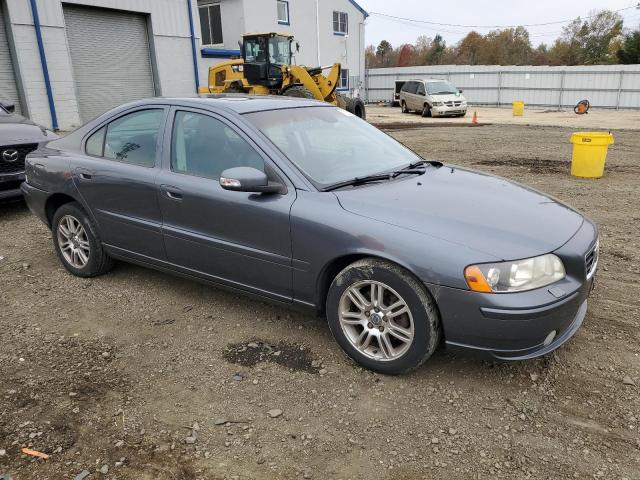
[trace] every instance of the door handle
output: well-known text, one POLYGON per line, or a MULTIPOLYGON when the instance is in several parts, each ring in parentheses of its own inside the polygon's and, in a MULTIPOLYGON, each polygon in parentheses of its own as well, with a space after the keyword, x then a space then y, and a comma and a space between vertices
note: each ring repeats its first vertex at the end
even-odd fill
POLYGON ((161 185, 161 189, 164 195, 168 198, 172 200, 181 201, 183 197, 181 189, 172 186, 166 185, 161 185))
POLYGON ((75 172, 80 178, 88 180, 92 179, 93 174, 94 173, 89 170, 84 168, 79 167, 75 169, 75 172))

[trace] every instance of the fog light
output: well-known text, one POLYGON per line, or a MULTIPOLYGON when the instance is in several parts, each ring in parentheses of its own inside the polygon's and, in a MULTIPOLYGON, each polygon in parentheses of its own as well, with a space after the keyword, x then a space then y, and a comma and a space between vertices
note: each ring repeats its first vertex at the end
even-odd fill
POLYGON ((557 333, 557 331, 556 330, 552 330, 545 339, 543 343, 544 346, 547 346, 552 343, 557 333))

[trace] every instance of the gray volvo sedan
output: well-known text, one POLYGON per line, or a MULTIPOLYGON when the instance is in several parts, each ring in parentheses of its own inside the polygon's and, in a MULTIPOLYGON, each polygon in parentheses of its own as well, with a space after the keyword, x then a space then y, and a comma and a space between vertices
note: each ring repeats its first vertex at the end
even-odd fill
POLYGON ((51 229, 56 253, 65 268, 74 275, 90 277, 108 272, 115 258, 170 272, 327 315, 330 330, 344 351, 359 364, 382 373, 398 374, 420 366, 441 343, 481 351, 500 359, 529 359, 549 353, 567 341, 582 324, 598 258, 598 231, 594 224, 572 208, 534 190, 499 178, 422 158, 371 125, 341 109, 315 101, 277 97, 220 96, 195 98, 156 98, 128 104, 108 112, 65 137, 51 142, 28 156, 23 192, 30 208, 51 229))

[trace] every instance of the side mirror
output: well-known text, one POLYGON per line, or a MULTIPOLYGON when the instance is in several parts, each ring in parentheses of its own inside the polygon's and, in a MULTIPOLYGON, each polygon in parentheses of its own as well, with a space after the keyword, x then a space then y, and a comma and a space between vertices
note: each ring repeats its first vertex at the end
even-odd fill
POLYGON ((299 42, 296 42, 295 46, 296 48, 296 53, 299 53, 300 49, 300 46, 299 42))
POLYGON ((224 170, 221 175, 219 182, 222 188, 226 190, 255 193, 277 193, 281 191, 283 185, 273 182, 270 183, 267 176, 264 172, 252 167, 235 167, 224 170))
POLYGON ((5 110, 6 110, 11 113, 15 112, 15 104, 9 103, 4 103, 3 101, 2 106, 5 110))
POLYGON ((458 89, 459 93, 463 93, 463 90, 462 89, 458 89))

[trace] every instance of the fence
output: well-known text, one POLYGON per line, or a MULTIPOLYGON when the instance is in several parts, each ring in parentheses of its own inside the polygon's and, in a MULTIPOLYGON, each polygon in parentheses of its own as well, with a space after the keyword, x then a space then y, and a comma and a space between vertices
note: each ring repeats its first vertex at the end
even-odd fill
POLYGON ((392 100, 396 80, 406 80, 414 78, 437 78, 446 79, 462 90, 470 103, 478 105, 510 105, 513 100, 523 100, 527 105, 553 107, 560 109, 573 106, 582 99, 588 99, 593 107, 621 109, 640 108, 640 65, 619 65, 565 66, 552 67, 546 66, 491 66, 449 65, 447 66, 424 66, 368 69, 365 78, 365 99, 370 102, 392 100))

